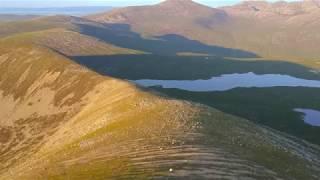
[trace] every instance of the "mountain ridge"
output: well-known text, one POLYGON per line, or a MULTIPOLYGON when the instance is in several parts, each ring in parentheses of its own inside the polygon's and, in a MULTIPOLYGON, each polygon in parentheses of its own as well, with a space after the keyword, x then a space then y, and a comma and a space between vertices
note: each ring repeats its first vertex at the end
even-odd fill
POLYGON ((236 5, 222 8, 230 11, 228 12, 236 11, 233 13, 240 13, 242 12, 244 16, 248 15, 248 13, 265 13, 265 15, 260 15, 264 17, 272 15, 287 16, 295 16, 302 15, 308 13, 314 13, 314 12, 319 10, 320 6, 320 1, 312 0, 303 0, 305 1, 290 2, 280 1, 276 2, 258 1, 245 1, 236 5))

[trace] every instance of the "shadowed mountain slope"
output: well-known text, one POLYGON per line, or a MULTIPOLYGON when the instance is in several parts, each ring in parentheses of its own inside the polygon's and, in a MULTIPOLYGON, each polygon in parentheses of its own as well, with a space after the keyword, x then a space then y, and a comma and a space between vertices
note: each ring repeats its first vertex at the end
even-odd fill
POLYGON ((127 51, 129 54, 146 52, 144 53, 175 55, 181 53, 195 53, 209 55, 243 58, 252 58, 257 57, 256 54, 249 52, 236 49, 225 48, 217 46, 209 46, 198 41, 192 40, 180 35, 174 34, 169 34, 161 36, 156 36, 149 38, 143 37, 141 34, 133 32, 130 25, 124 24, 104 24, 81 18, 69 16, 54 16, 50 17, 44 17, 28 21, 7 23, 0 24, 0 37, 6 37, 19 33, 29 33, 43 31, 41 39, 46 39, 40 43, 69 56, 89 55, 92 54, 102 55, 107 51, 120 52, 110 47, 117 46, 123 48, 132 49, 131 52, 127 51), (63 35, 53 38, 49 34, 62 33, 63 35))
POLYGON ((147 54, 132 54, 128 55, 122 54, 124 55, 90 56, 72 56, 71 58, 76 62, 91 69, 92 70, 101 74, 123 79, 136 80, 143 79, 166 80, 187 80, 208 79, 225 74, 242 73, 252 72, 256 74, 285 74, 300 78, 314 80, 320 80, 320 74, 313 69, 297 64, 283 61, 259 60, 236 60, 227 58, 210 56, 171 56, 147 54))
POLYGON ((225 48, 217 46, 212 46, 204 44, 198 41, 192 40, 180 35, 174 34, 168 34, 161 36, 157 36, 146 38, 138 33, 132 32, 131 27, 126 24, 105 24, 102 26, 94 26, 86 24, 77 24, 80 33, 97 38, 104 42, 116 45, 120 47, 139 50, 148 53, 166 55, 176 55, 180 53, 191 53, 209 55, 220 56, 224 57, 245 58, 255 58, 258 56, 253 53, 237 49, 225 48))
POLYGON ((143 34, 145 36, 162 36, 168 34, 176 34, 210 45, 236 49, 252 52, 264 58, 283 59, 296 62, 318 68, 320 67, 318 52, 317 48, 320 44, 320 40, 316 32, 320 27, 320 14, 318 1, 308 1, 287 3, 285 2, 274 3, 260 2, 246 2, 234 6, 217 9, 206 7, 191 1, 169 0, 153 6, 127 7, 129 8, 116 9, 107 13, 90 16, 90 19, 104 23, 122 23, 130 25, 133 31, 143 34))

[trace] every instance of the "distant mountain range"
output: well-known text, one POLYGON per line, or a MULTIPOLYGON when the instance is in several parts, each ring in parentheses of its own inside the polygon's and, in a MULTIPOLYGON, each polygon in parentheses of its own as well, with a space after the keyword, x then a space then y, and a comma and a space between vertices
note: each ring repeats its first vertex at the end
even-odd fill
POLYGON ((86 7, 66 7, 38 8, 1 8, 0 6, 0 15, 3 14, 23 15, 62 15, 60 14, 66 15, 81 16, 95 13, 104 12, 109 10, 113 8, 112 7, 94 6, 90 6, 86 7))

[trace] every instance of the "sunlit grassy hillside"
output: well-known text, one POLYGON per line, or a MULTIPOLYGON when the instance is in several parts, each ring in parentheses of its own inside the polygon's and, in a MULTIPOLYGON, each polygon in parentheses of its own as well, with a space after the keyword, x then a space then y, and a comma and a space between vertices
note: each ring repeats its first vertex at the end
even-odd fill
MULTIPOLYGON (((80 66, 35 40, 42 40, 43 31, 38 33, 29 33, 5 38, 0 41, 0 99, 1 105, 0 118, 1 122, 0 131, 0 179, 103 179, 126 178, 146 179, 153 178, 201 178, 220 177, 233 178, 238 177, 260 179, 319 179, 319 147, 252 123, 246 120, 226 114, 211 108, 196 104, 167 98, 162 95, 142 89, 122 80, 101 76, 80 66)), ((121 49, 124 54, 129 50, 121 49)), ((74 32, 74 36, 83 37, 74 32)))

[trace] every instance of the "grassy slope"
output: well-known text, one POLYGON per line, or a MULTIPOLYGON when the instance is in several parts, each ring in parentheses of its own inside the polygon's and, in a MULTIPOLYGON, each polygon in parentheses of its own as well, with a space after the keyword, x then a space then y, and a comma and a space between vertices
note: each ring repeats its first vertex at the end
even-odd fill
POLYGON ((50 16, 46 17, 37 18, 32 20, 20 22, 16 22, 4 23, 0 24, 0 36, 8 41, 15 41, 16 39, 20 42, 23 41, 28 42, 32 42, 41 46, 44 46, 60 53, 67 56, 77 56, 100 55, 130 54, 141 54, 142 52, 134 50, 119 47, 105 42, 90 36, 85 35, 80 32, 78 25, 83 24, 89 25, 95 27, 101 26, 101 24, 89 21, 81 18, 69 16, 50 16), (16 36, 13 39, 12 36, 16 36))
POLYGON ((102 77, 93 76, 93 73, 71 63, 63 57, 47 49, 30 44, 21 42, 9 41, 1 41, 1 59, 0 67, 1 71, 0 86, 1 111, 0 114, 2 125, 1 130, 1 136, 7 136, 1 143, 1 153, 2 168, 15 164, 17 160, 35 152, 43 142, 57 130, 65 121, 79 112, 81 108, 86 102, 86 95, 98 84, 102 81, 102 77), (76 87, 80 90, 74 91, 76 87))
POLYGON ((9 22, 5 22, 0 24, 0 37, 4 37, 14 35, 21 33, 40 31, 48 30, 53 29, 59 29, 72 30, 76 31, 77 29, 77 24, 87 24, 99 26, 99 24, 83 18, 71 16, 57 15, 55 16, 48 16, 40 17, 29 20, 23 21, 9 22))
POLYGON ((228 30, 229 36, 233 37, 233 41, 226 42, 224 37, 219 36, 218 40, 211 40, 216 44, 220 44, 227 47, 234 47, 255 52, 265 58, 274 59, 276 60, 281 59, 290 61, 319 69, 320 67, 317 47, 320 43, 320 39, 316 35, 317 33, 315 29, 320 28, 320 23, 318 19, 320 15, 319 13, 310 13, 310 14, 294 16, 281 16, 261 18, 254 16, 248 16, 232 15, 233 22, 226 25, 222 30, 228 30))
POLYGON ((70 24, 63 20, 59 21, 49 21, 48 19, 44 18, 36 18, 38 19, 27 20, 29 21, 17 22, 9 22, 0 24, 0 37, 11 36, 9 35, 17 34, 25 32, 30 32, 34 31, 45 30, 53 28, 63 27, 72 28, 70 24))
POLYGON ((100 76, 73 63, 64 57, 48 49, 29 42, 20 36, 15 36, 1 41, 0 73, 1 105, 8 109, 0 113, 2 122, 0 138, 1 151, 0 156, 2 162, 0 179, 67 179, 92 179, 121 178, 180 177, 186 176, 195 178, 199 176, 203 178, 216 177, 247 177, 271 179, 278 177, 293 179, 317 179, 319 171, 319 148, 267 129, 259 127, 249 122, 206 107, 168 99, 140 89, 130 84, 118 80, 100 76), (168 172, 169 167, 175 169, 173 173, 168 172), (209 176, 200 172, 209 170, 209 176))
POLYGON ((0 14, 0 22, 4 22, 19 21, 29 20, 35 18, 39 17, 40 16, 32 15, 22 15, 6 14, 0 14))
POLYGON ((172 97, 204 104, 218 109, 224 112, 248 119, 252 121, 295 136, 306 140, 315 144, 320 144, 318 137, 320 130, 319 128, 306 124, 302 119, 302 114, 294 111, 295 108, 320 109, 318 95, 319 97, 319 92, 317 88, 304 88, 302 87, 293 89, 285 87, 277 87, 273 88, 265 88, 261 89, 255 88, 240 88, 222 92, 193 92, 174 89, 156 89, 172 97))
MULTIPOLYGON (((146 117, 156 120, 165 116, 160 115, 170 113, 169 106, 178 110, 175 111, 186 112, 188 115, 188 107, 182 103, 165 101, 137 90, 134 86, 113 79, 103 78, 79 66, 73 64, 68 60, 61 56, 47 49, 28 42, 24 36, 18 36, 5 39, 1 41, 1 77, 0 81, 1 95, 1 102, 5 109, 0 113, 3 124, 0 131, 1 139, 1 161, 4 162, 1 167, 1 172, 3 173, 10 168, 9 175, 12 175, 14 168, 24 167, 34 160, 32 155, 39 151, 39 154, 50 152, 94 131, 115 121, 120 121, 120 124, 136 120, 142 124, 146 117)), ((20 174, 14 174, 15 180, 20 174)), ((33 172, 29 168, 27 173, 33 172)), ((180 117, 185 117, 182 113, 180 117)), ((3 178, 6 179, 5 173, 3 178)))
POLYGON ((141 54, 141 52, 134 50, 118 47, 98 40, 92 37, 81 34, 75 31, 70 30, 62 28, 53 28, 53 29, 38 31, 22 33, 16 35, 12 38, 11 36, 3 38, 8 41, 13 41, 18 40, 19 42, 23 41, 27 42, 31 42, 35 44, 49 48, 62 54, 68 56, 76 56, 105 55, 128 54, 141 54))

